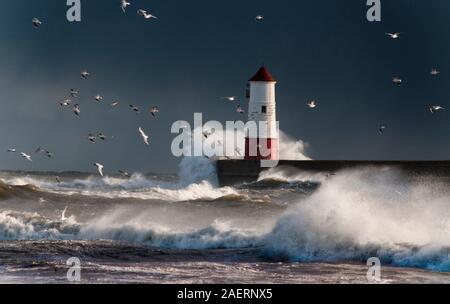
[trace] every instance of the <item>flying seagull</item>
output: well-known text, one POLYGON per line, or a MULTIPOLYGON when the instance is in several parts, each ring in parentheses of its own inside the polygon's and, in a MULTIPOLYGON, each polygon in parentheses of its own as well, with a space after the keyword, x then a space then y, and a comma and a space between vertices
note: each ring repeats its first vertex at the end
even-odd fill
POLYGON ((62 213, 61 220, 62 221, 66 221, 67 219, 65 215, 68 208, 69 207, 65 207, 65 208, 62 213))
POLYGON ((111 107, 115 107, 119 105, 119 102, 115 102, 117 101, 113 102, 109 105, 111 105, 111 107))
POLYGON ((402 79, 398 77, 394 77, 392 80, 393 83, 398 86, 402 85, 403 81, 402 79))
POLYGON ((121 8, 124 13, 126 13, 127 6, 128 6, 132 3, 130 3, 125 0, 121 0, 121 8))
POLYGON ((42 147, 38 147, 35 151, 35 153, 38 153, 45 152, 45 151, 42 147))
POLYGON ((237 100, 237 97, 235 96, 228 96, 226 97, 222 97, 222 99, 225 99, 231 102, 233 102, 237 100))
POLYGON ((80 76, 84 79, 87 79, 90 74, 87 70, 83 70, 80 75, 82 75, 80 76))
POLYGON ((236 112, 240 114, 244 114, 245 112, 245 110, 240 106, 242 105, 238 105, 236 109, 236 112))
POLYGON ((430 106, 429 109, 432 114, 433 114, 439 111, 445 110, 446 109, 440 106, 434 105, 432 106, 430 106))
POLYGON ((104 98, 100 95, 98 93, 95 97, 95 99, 97 102, 101 102, 103 99, 104 98))
POLYGON ((90 133, 90 135, 89 133, 87 139, 93 143, 95 144, 96 142, 96 136, 94 136, 94 135, 90 133))
POLYGON ((154 106, 150 111, 150 115, 151 115, 155 118, 156 118, 156 114, 159 113, 159 110, 157 106, 154 106))
POLYGON ((436 68, 433 68, 430 73, 432 76, 436 76, 440 74, 440 70, 439 72, 436 68))
POLYGON ((379 127, 379 132, 381 135, 384 134, 384 130, 386 129, 386 126, 382 125, 379 127))
POLYGON ((310 101, 308 104, 307 102, 307 106, 311 109, 313 109, 317 107, 317 102, 314 100, 310 101))
POLYGON ((42 23, 39 19, 35 17, 35 18, 32 19, 32 23, 35 28, 37 28, 41 26, 42 24, 42 23))
POLYGON ((98 136, 98 138, 104 141, 106 141, 107 138, 105 134, 101 133, 99 133, 98 136))
POLYGON ((73 98, 78 98, 79 94, 79 92, 74 89, 71 89, 70 92, 70 96, 73 98))
POLYGON ((31 162, 32 162, 32 160, 31 156, 25 153, 21 152, 20 155, 27 160, 31 162))
POLYGON ((264 20, 264 16, 262 15, 257 15, 255 18, 256 21, 263 21, 264 20))
POLYGON ((6 151, 8 152, 11 153, 15 153, 18 151, 14 148, 10 148, 6 151))
POLYGON ((104 176, 103 172, 104 166, 102 164, 98 163, 94 163, 94 166, 98 168, 97 169, 99 173, 102 177, 104 176))
POLYGON ((139 108, 133 105, 131 105, 129 106, 131 110, 137 113, 141 112, 140 111, 139 108))
POLYGON ((150 18, 158 19, 157 17, 149 13, 146 12, 148 11, 141 9, 139 9, 137 13, 138 13, 138 15, 142 16, 146 19, 152 19, 150 18))
POLYGON ((144 143, 148 146, 149 146, 149 136, 145 133, 141 127, 139 127, 139 133, 140 133, 142 138, 143 138, 144 143))
POLYGON ((397 39, 401 37, 399 36, 403 33, 395 32, 397 33, 386 33, 386 35, 387 35, 392 39, 397 39))
POLYGON ((60 106, 63 107, 70 106, 71 102, 71 100, 67 98, 68 99, 65 99, 60 102, 60 106))
POLYGON ((81 111, 80 108, 79 104, 75 104, 73 108, 73 111, 76 116, 80 116, 81 111))

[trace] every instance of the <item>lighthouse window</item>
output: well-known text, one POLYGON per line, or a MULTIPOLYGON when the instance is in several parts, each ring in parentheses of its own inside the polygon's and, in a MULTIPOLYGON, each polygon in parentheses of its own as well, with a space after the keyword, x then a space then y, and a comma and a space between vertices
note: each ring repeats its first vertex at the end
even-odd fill
POLYGON ((262 108, 261 112, 264 114, 268 113, 267 112, 267 106, 262 106, 262 108))

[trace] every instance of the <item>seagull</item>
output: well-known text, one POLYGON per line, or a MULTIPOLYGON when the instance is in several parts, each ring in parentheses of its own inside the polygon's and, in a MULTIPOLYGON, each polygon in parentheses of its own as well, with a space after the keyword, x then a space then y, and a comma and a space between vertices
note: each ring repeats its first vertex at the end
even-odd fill
POLYGON ((62 221, 66 221, 67 219, 65 215, 68 208, 69 207, 65 207, 65 208, 62 213, 61 220, 62 221))
POLYGON ((74 89, 71 89, 70 92, 70 96, 73 98, 78 98, 79 94, 79 92, 74 89))
POLYGON ((98 136, 98 138, 104 141, 107 139, 106 135, 102 133, 99 133, 98 136))
POLYGON ((399 36, 403 33, 396 32, 398 33, 386 33, 386 35, 387 35, 392 39, 397 39, 401 37, 399 36))
POLYGON ((392 81, 395 85, 400 86, 403 82, 403 80, 402 79, 398 77, 394 77, 392 80, 392 81))
POLYGON ((386 126, 382 125, 379 127, 379 133, 382 135, 383 134, 385 129, 386 129, 386 126))
POLYGON ((145 133, 141 127, 139 127, 139 131, 143 139, 145 144, 148 146, 149 146, 149 136, 145 134, 145 133))
POLYGON ((52 158, 53 157, 53 153, 49 152, 50 151, 45 151, 45 153, 48 158, 52 158))
POLYGON ((159 110, 157 106, 155 106, 150 110, 150 114, 155 118, 156 118, 156 114, 159 113, 159 110))
POLYGON ((446 109, 440 106, 434 105, 435 106, 430 106, 429 109, 432 114, 433 114, 439 111, 445 110, 446 109))
POLYGON ((311 109, 313 109, 317 107, 317 102, 315 100, 313 100, 311 101, 306 105, 311 109))
POLYGON ((115 107, 119 105, 119 102, 113 102, 109 105, 111 105, 111 107, 115 107))
POLYGON ((44 148, 43 150, 42 147, 38 147, 35 151, 35 153, 38 153, 45 152, 44 148))
POLYGON ((95 99, 97 102, 101 102, 103 99, 104 98, 100 95, 98 93, 95 97, 95 99))
POLYGON ((132 177, 131 176, 128 172, 121 170, 117 171, 123 176, 128 178, 132 177))
POLYGON ((226 97, 222 97, 222 99, 225 99, 231 102, 233 102, 237 100, 237 97, 235 96, 228 96, 226 97))
POLYGON ((27 160, 31 162, 32 162, 32 160, 31 156, 25 153, 21 152, 20 155, 27 160))
POLYGON ((129 106, 131 110, 137 113, 141 112, 140 111, 139 108, 133 105, 131 105, 129 106))
POLYGON ((244 114, 245 112, 245 110, 240 106, 242 105, 238 105, 236 111, 236 112, 240 114, 244 114))
POLYGON ((102 164, 98 163, 94 163, 94 166, 98 168, 97 169, 99 173, 102 177, 104 176, 103 172, 104 166, 102 164))
POLYGON ((138 15, 142 16, 146 19, 152 19, 150 18, 158 19, 157 17, 149 13, 146 12, 148 11, 141 9, 139 9, 137 13, 138 13, 138 15))
POLYGON ((73 108, 73 111, 76 116, 80 116, 81 111, 80 108, 79 104, 75 104, 73 108))
POLYGON ((65 99, 60 102, 60 106, 63 107, 70 106, 71 102, 71 100, 67 98, 68 99, 65 99))
POLYGON ((90 135, 89 133, 87 139, 93 143, 95 144, 96 142, 96 136, 94 136, 94 135, 90 133, 90 135))
POLYGON ((83 70, 81 73, 81 77, 84 79, 87 79, 90 74, 87 70, 83 70))
POLYGON ((32 23, 35 28, 37 28, 41 26, 42 24, 42 23, 39 19, 35 17, 35 18, 32 19, 32 23))
POLYGON ((15 153, 18 151, 14 148, 11 148, 7 150, 7 152, 11 153, 15 153))
POLYGON ((125 0, 121 0, 121 8, 124 13, 126 13, 127 6, 131 5, 131 3, 130 3, 125 0))
POLYGON ((262 15, 257 15, 255 18, 256 21, 263 21, 264 20, 264 16, 262 15))
POLYGON ((436 68, 433 68, 430 73, 432 76, 436 76, 440 74, 440 70, 439 72, 436 68))

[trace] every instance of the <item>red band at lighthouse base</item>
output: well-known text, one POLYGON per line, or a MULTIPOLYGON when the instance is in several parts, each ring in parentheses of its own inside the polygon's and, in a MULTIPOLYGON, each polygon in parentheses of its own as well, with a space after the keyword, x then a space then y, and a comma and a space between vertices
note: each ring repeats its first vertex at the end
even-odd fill
POLYGON ((279 144, 278 139, 273 138, 267 139, 254 139, 246 138, 245 152, 245 160, 279 160, 278 145, 279 144))

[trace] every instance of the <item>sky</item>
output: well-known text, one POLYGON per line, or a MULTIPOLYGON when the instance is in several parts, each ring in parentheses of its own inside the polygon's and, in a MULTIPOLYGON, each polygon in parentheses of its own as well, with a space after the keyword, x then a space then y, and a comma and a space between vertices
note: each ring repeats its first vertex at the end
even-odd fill
POLYGON ((118 0, 82 0, 82 22, 69 23, 66 18, 66 0, 14 0, 3 4, 0 18, 0 170, 94 171, 93 162, 102 162, 108 172, 123 170, 145 172, 175 173, 180 159, 173 157, 170 148, 174 135, 170 133, 170 126, 177 120, 193 121, 194 112, 202 112, 205 120, 233 121, 241 118, 235 111, 236 106, 219 98, 235 94, 246 108, 245 89, 247 80, 264 64, 277 79, 277 111, 280 128, 289 135, 308 143, 307 155, 314 159, 395 160, 446 160, 450 158, 450 111, 432 115, 427 109, 431 103, 450 108, 450 26, 448 22, 450 4, 449 0, 382 0, 382 22, 369 23, 366 18, 366 0, 335 1, 289 0, 197 0, 191 1, 169 0, 134 0, 126 15, 121 11, 118 0), (82 115, 79 119, 68 109, 62 110, 58 103, 72 88, 79 90, 82 115), (107 142, 94 145, 86 141, 87 133, 106 133, 110 138, 107 142), (35 157, 33 164, 5 151, 12 146, 35 157), (52 160, 32 154, 39 145, 56 154, 52 160), (151 135, 151 147, 144 146, 137 130, 140 125, 151 135), (140 7, 158 16, 158 20, 146 21, 135 13, 140 7), (146 111, 153 105, 159 106, 161 112, 157 120, 150 119, 146 111), (401 39, 394 41, 385 36, 385 32, 402 32, 401 39), (31 26, 32 17, 37 17, 45 23, 38 30, 31 26), (86 68, 93 74, 88 80, 81 80, 79 73, 86 68), (141 107, 143 111, 139 116, 128 109, 129 103, 141 107), (393 76, 401 76, 405 83, 400 87, 392 85, 393 76), (306 102, 316 98, 319 106, 314 110, 307 109, 306 102), (103 104, 96 104, 92 99, 98 93, 104 97, 103 104), (108 104, 118 99, 122 106, 112 110, 108 104), (430 72, 436 66, 442 73, 437 77, 431 77, 430 72), (378 127, 383 124, 387 127, 384 135, 378 135, 378 127), (254 17, 259 14, 265 15, 264 22, 255 22, 254 17))

